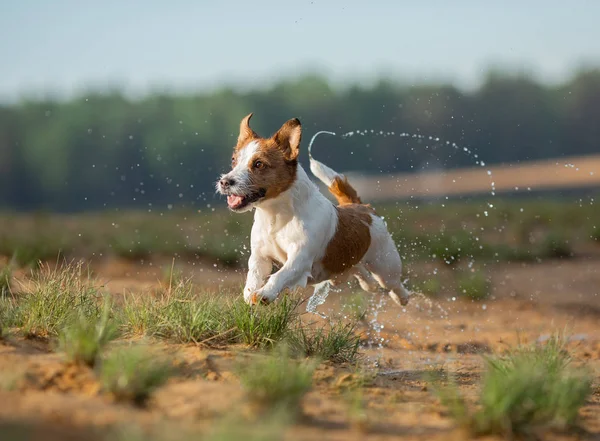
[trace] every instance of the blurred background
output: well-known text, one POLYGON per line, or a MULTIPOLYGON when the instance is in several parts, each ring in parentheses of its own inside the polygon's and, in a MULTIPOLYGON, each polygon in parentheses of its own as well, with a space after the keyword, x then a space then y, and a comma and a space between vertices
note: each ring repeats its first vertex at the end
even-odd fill
POLYGON ((517 429, 538 439, 600 439, 600 4, 599 0, 420 0, 252 0, 45 0, 0 0, 0 402, 0 440, 259 440, 300 439, 307 440, 462 439, 463 428, 495 427, 502 435, 517 429), (404 284, 414 292, 409 304, 401 308, 384 295, 365 293, 352 283, 334 287, 315 315, 306 312, 311 286, 265 308, 249 308, 241 297, 249 254, 252 213, 232 214, 213 184, 228 169, 241 118, 253 111, 252 127, 265 138, 294 116, 304 123, 300 162, 308 169, 308 144, 318 131, 336 132, 315 138, 313 156, 345 175, 384 220, 403 258, 404 284), (544 343, 549 352, 523 352, 532 356, 509 368, 511 357, 486 373, 481 354, 504 354, 524 343, 544 343), (265 349, 291 343, 299 359, 323 359, 317 370, 289 370, 287 352, 264 358, 284 363, 257 365, 265 349), (593 371, 594 393, 586 377, 564 370, 570 360, 593 371), (437 388, 438 380, 457 382, 466 400, 437 388), (276 426, 252 412, 253 397, 262 403, 276 426), (561 431, 544 438, 538 430, 552 417, 561 431), (584 425, 562 431, 578 415, 584 425), (122 437, 111 434, 117 428, 128 429, 122 437))
MULTIPOLYGON (((208 254, 214 247, 225 261, 238 258, 239 244, 228 244, 237 231, 246 242, 249 217, 227 215, 217 223, 200 216, 224 209, 226 203, 214 192, 214 181, 227 168, 241 117, 254 111, 253 126, 263 137, 271 134, 287 119, 298 116, 304 124, 302 163, 307 163, 307 143, 316 131, 354 132, 354 136, 322 136, 315 141, 314 155, 332 167, 350 175, 366 200, 387 202, 404 214, 393 215, 406 229, 423 230, 423 223, 406 220, 422 200, 437 210, 447 200, 470 202, 474 215, 491 216, 499 206, 496 200, 509 201, 521 197, 556 201, 560 196, 571 204, 591 206, 599 184, 600 94, 599 3, 581 0, 568 3, 542 1, 489 3, 466 0, 451 2, 403 2, 302 1, 285 4, 274 0, 202 2, 182 1, 87 2, 59 0, 52 2, 3 2, 0 8, 0 51, 4 58, 0 72, 0 207, 6 213, 0 250, 8 256, 25 247, 21 254, 43 257, 75 249, 93 254, 104 248, 134 256, 144 248, 208 254), (96 213, 92 234, 82 223, 49 214, 96 213), (155 232, 143 220, 177 212, 179 216, 155 232), (104 228, 111 239, 95 239, 104 228), (35 222, 19 234, 17 226, 35 222), (128 219, 127 229, 117 216, 128 219)), ((584 240, 596 235, 596 224, 589 214, 580 215, 584 240)), ((523 214, 523 202, 519 202, 510 209, 523 214)))

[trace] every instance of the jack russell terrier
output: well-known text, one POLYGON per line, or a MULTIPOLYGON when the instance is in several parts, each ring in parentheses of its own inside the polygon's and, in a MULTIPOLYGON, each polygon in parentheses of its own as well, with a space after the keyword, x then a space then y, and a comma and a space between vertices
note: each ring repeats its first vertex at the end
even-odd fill
POLYGON ((216 189, 226 197, 229 209, 235 212, 245 212, 256 208, 251 235, 251 253, 248 264, 249 268, 243 294, 246 302, 250 304, 273 302, 283 290, 314 285, 328 281, 334 285, 345 281, 353 275, 365 291, 375 293, 383 288, 397 304, 407 305, 410 293, 402 284, 402 261, 384 222, 370 205, 364 204, 345 177, 310 157, 310 171, 326 185, 338 202, 337 206, 324 196, 310 179, 298 161, 302 131, 301 122, 297 118, 289 119, 271 138, 261 138, 249 125, 252 112, 241 121, 239 134, 232 158, 232 171, 221 176, 216 189), (279 264, 281 268, 271 275, 274 263, 279 264))

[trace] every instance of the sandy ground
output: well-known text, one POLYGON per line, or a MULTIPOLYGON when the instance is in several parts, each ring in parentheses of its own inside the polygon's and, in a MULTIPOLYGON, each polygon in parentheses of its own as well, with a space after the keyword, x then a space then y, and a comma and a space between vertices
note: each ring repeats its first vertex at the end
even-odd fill
MULTIPOLYGON (((423 379, 423 374, 434 369, 442 369, 457 376, 462 390, 469 398, 474 396, 482 371, 482 353, 501 351, 520 342, 531 342, 546 338, 551 332, 568 327, 572 336, 571 348, 578 362, 586 362, 595 372, 595 392, 581 412, 582 430, 574 434, 547 433, 543 439, 600 440, 600 259, 553 261, 540 264, 504 264, 489 268, 494 287, 491 299, 475 303, 453 298, 453 292, 442 292, 434 301, 416 297, 404 310, 381 296, 371 300, 381 306, 370 311, 362 330, 371 342, 361 351, 376 375, 373 384, 363 390, 366 403, 366 422, 358 424, 349 416, 347 403, 340 391, 340 385, 349 380, 349 367, 324 364, 315 374, 314 388, 302 402, 303 419, 285 431, 285 440, 438 440, 469 439, 457 429, 423 379)), ((205 430, 243 406, 243 393, 232 370, 239 356, 255 356, 243 348, 210 349, 193 345, 169 345, 158 343, 164 351, 172 352, 184 372, 158 391, 146 410, 115 403, 101 392, 92 372, 64 365, 60 354, 52 352, 44 343, 12 338, 0 344, 0 372, 26 370, 29 379, 25 388, 0 394, 0 440, 46 440, 95 439, 95 434, 116 426, 136 427, 153 432, 181 433, 186 430, 205 430)), ((158 285, 166 262, 143 266, 114 261, 94 264, 93 269, 108 290, 116 294, 126 292, 141 293, 158 285)), ((207 295, 218 295, 217 289, 240 289, 245 274, 204 264, 180 266, 184 274, 193 276, 195 282, 207 289, 207 295)), ((350 293, 350 287, 334 293, 319 310, 330 316, 339 314, 350 293)), ((306 321, 321 321, 317 315, 304 315, 306 321)), ((428 268, 410 268, 416 274, 428 268)))

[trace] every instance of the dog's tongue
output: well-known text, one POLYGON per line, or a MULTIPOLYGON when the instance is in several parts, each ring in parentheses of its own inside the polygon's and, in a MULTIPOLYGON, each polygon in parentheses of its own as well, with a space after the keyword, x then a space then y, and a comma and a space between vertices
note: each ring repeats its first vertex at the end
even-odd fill
POLYGON ((232 208, 235 208, 241 205, 243 201, 243 197, 235 195, 230 195, 227 197, 227 201, 228 205, 232 208))

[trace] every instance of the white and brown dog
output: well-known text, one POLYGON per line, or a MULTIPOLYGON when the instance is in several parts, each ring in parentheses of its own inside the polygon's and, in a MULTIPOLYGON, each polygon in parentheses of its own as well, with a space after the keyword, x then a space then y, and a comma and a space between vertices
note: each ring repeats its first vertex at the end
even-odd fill
POLYGON ((401 282, 402 265, 400 256, 383 220, 377 216, 371 206, 362 203, 355 190, 344 177, 310 157, 310 168, 313 174, 325 183, 338 202, 337 207, 321 193, 298 162, 302 130, 300 121, 295 118, 288 121, 270 138, 262 138, 249 127, 251 113, 241 121, 239 135, 232 159, 232 170, 221 177, 217 185, 218 192, 227 196, 228 207, 233 211, 241 213, 256 208, 251 235, 251 253, 248 264, 249 268, 243 295, 246 303, 270 302, 276 299, 282 290, 313 285, 326 281, 336 284, 355 276, 364 291, 375 293, 384 288, 396 303, 404 305, 409 301, 409 293, 401 282), (271 275, 274 262, 282 266, 271 275))

